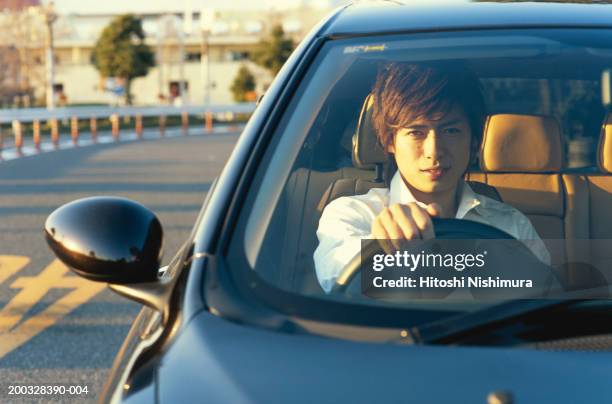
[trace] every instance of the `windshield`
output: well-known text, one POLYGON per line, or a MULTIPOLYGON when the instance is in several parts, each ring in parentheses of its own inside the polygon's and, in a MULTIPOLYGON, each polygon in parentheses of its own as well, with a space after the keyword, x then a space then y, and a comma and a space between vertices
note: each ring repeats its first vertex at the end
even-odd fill
POLYGON ((574 291, 603 289, 587 297, 606 297, 612 263, 612 215, 608 212, 612 197, 611 156, 606 152, 607 108, 610 101, 610 70, 612 66, 612 31, 579 29, 499 30, 380 36, 326 41, 291 99, 264 155, 243 209, 227 260, 239 280, 254 275, 270 287, 314 299, 381 308, 458 311, 473 310, 511 299, 549 297, 551 289, 570 293, 563 296, 575 299, 574 291), (435 266, 449 270, 434 283, 411 286, 432 275, 435 266), (447 241, 432 246, 431 239, 447 241), (486 260, 486 271, 478 265, 486 260))

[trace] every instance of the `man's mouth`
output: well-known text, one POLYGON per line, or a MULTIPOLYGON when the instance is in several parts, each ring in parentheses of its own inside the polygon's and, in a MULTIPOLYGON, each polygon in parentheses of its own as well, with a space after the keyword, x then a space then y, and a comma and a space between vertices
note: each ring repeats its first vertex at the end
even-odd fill
POLYGON ((431 180, 438 180, 448 172, 449 168, 447 167, 436 167, 432 168, 420 170, 431 180))

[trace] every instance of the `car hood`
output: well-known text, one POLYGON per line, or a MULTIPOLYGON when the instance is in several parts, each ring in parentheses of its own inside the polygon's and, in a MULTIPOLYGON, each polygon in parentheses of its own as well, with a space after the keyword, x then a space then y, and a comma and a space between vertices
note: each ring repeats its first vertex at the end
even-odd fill
POLYGON ((560 403, 595 402, 612 395, 612 353, 538 351, 529 349, 428 346, 416 346, 355 342, 315 336, 285 334, 233 323, 207 313, 202 313, 195 317, 163 356, 158 371, 158 392, 161 403, 202 401, 209 402, 256 403, 289 402, 293 403, 332 402, 370 403, 374 402, 483 403, 490 393, 501 390, 510 392, 517 403, 550 402, 560 403))

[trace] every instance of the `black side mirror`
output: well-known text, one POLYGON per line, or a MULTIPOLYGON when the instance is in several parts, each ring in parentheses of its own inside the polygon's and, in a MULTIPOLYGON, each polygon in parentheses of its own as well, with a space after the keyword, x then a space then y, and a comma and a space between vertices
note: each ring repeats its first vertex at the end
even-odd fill
POLYGON ((60 207, 50 214, 46 221, 44 230, 48 244, 58 258, 80 276, 95 281, 121 285, 156 281, 162 254, 162 240, 163 232, 160 222, 152 212, 140 204, 124 198, 114 197, 90 197, 71 202, 60 207))

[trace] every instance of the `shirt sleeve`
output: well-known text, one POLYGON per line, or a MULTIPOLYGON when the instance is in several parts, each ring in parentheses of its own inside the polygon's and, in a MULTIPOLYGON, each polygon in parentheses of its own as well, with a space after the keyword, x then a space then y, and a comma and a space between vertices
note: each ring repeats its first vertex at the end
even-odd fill
POLYGON ((371 224, 375 216, 373 209, 364 201, 359 200, 354 197, 342 197, 331 202, 323 211, 317 231, 317 236, 319 243, 314 253, 314 260, 317 277, 320 285, 326 293, 330 292, 336 280, 347 263, 355 256, 360 253, 361 245, 361 240, 371 238, 371 224))

